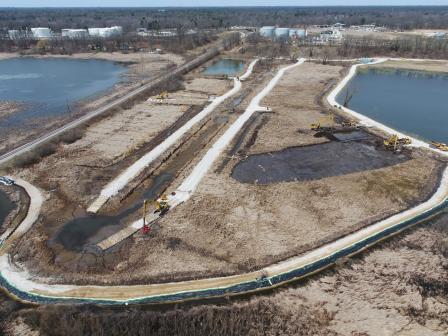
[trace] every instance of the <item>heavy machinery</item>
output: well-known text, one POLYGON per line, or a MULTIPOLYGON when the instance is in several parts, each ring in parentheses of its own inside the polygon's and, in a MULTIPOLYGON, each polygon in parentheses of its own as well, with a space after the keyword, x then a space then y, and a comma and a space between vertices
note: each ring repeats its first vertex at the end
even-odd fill
POLYGON ((163 100, 167 98, 168 98, 168 92, 166 91, 164 91, 162 92, 154 98, 156 98, 158 100, 163 100))
POLYGON ((383 144, 386 150, 389 150, 394 152, 401 151, 404 145, 408 145, 411 144, 411 140, 408 138, 399 138, 397 134, 394 134, 387 139, 383 141, 383 144))
MULTIPOLYGON (((159 213, 161 217, 162 216, 166 213, 168 212, 171 207, 168 201, 168 197, 166 195, 162 195, 161 198, 154 202, 155 204, 155 209, 154 214, 159 213)), ((148 212, 148 208, 151 203, 153 203, 153 201, 148 200, 144 200, 143 205, 143 223, 142 232, 145 234, 149 233, 151 230, 150 222, 148 224, 146 220, 148 212)))
POLYGON ((153 212, 156 213, 160 212, 160 214, 161 216, 168 212, 171 206, 170 205, 168 202, 168 198, 166 195, 162 195, 162 197, 156 201, 156 210, 153 212))
POLYGON ((347 128, 359 127, 357 121, 352 119, 347 119, 349 120, 345 120, 341 123, 342 127, 347 128))
POLYGON ((431 142, 431 146, 442 151, 448 151, 448 146, 447 144, 433 141, 431 142))
POLYGON ((322 117, 315 123, 311 124, 311 130, 316 131, 328 130, 333 129, 335 125, 334 114, 329 114, 327 115, 322 117))

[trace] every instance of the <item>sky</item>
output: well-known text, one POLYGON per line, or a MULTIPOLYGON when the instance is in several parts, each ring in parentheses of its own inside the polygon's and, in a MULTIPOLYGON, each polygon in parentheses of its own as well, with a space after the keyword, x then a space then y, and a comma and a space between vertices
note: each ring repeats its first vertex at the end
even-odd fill
POLYGON ((151 7, 188 6, 286 6, 351 6, 386 5, 386 6, 395 5, 448 5, 448 0, 313 0, 305 0, 301 1, 293 0, 202 0, 161 0, 157 1, 153 0, 0 0, 0 7, 151 7))

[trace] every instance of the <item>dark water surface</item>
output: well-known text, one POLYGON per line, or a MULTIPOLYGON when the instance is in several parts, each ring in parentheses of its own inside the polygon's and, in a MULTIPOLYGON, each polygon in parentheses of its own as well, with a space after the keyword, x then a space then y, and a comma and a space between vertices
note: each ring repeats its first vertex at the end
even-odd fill
POLYGON ((239 74, 244 68, 244 61, 240 60, 230 59, 222 59, 217 62, 206 68, 203 72, 203 74, 208 75, 224 75, 233 76, 239 74))
POLYGON ((0 228, 3 224, 5 219, 13 208, 14 208, 14 205, 6 194, 0 190, 0 228))
POLYGON ((121 80, 121 75, 127 71, 126 67, 110 61, 96 60, 85 60, 62 58, 47 58, 43 59, 28 57, 4 60, 0 61, 0 100, 21 102, 25 106, 24 110, 4 118, 0 118, 0 130, 4 128, 31 125, 37 119, 64 115, 70 113, 70 106, 73 110, 73 104, 80 100, 93 97, 99 93, 110 88, 121 80))
POLYGON ((404 155, 383 151, 379 151, 372 145, 359 142, 337 142, 335 141, 321 144, 297 147, 291 147, 280 151, 251 155, 237 164, 232 171, 232 177, 243 183, 271 184, 272 183, 297 181, 314 180, 368 170, 375 169, 397 164, 408 159, 404 155))
MULTIPOLYGON (((350 81, 347 87, 350 92, 355 92, 349 104, 350 108, 375 120, 408 134, 427 140, 431 140, 448 143, 448 105, 446 100, 448 96, 448 74, 436 74, 404 70, 388 70, 368 69, 360 72, 350 81)), ((337 98, 338 102, 342 104, 347 91, 343 89, 337 98)))

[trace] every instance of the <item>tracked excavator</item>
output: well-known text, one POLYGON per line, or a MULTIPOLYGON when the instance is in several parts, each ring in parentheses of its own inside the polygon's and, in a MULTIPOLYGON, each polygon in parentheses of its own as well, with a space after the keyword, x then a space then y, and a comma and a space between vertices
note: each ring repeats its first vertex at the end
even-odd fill
MULTIPOLYGON (((159 212, 161 217, 162 216, 168 212, 171 207, 168 201, 168 197, 166 195, 162 195, 162 197, 155 201, 155 207, 154 214, 159 212)), ((145 234, 150 232, 151 228, 151 226, 147 223, 146 219, 148 211, 148 207, 153 202, 149 200, 145 200, 143 204, 143 226, 142 230, 145 234)))
POLYGON ((442 151, 448 152, 448 146, 447 144, 433 141, 431 142, 431 146, 442 151))
POLYGON ((319 131, 330 130, 334 128, 335 124, 335 120, 334 114, 330 114, 320 118, 316 123, 312 123, 310 128, 314 131, 319 131))
POLYGON ((168 92, 166 91, 164 91, 162 92, 154 98, 158 100, 163 100, 167 98, 168 98, 168 92))
POLYGON ((390 151, 397 152, 401 151, 403 148, 403 146, 411 144, 411 140, 408 138, 399 138, 397 134, 394 134, 387 139, 383 141, 383 144, 385 149, 390 151))

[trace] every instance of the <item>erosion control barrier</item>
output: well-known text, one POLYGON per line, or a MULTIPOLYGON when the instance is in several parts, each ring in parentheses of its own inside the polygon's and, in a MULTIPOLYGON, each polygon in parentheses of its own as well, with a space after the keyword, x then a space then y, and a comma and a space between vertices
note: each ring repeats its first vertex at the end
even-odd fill
POLYGON ((373 235, 357 242, 355 244, 347 246, 328 256, 315 261, 299 268, 293 269, 283 273, 269 277, 255 279, 229 286, 217 288, 210 288, 180 292, 170 294, 149 296, 131 300, 106 300, 87 298, 77 298, 37 295, 32 293, 19 290, 7 281, 4 277, 0 277, 0 285, 13 295, 21 300, 43 304, 56 303, 71 303, 76 304, 87 303, 115 305, 129 303, 159 303, 180 302, 188 300, 197 300, 216 297, 220 297, 247 293, 270 289, 291 281, 293 281, 312 274, 334 264, 338 259, 355 254, 372 245, 411 226, 431 218, 445 209, 448 205, 448 199, 445 198, 444 201, 431 209, 420 214, 414 217, 399 223, 373 235))

